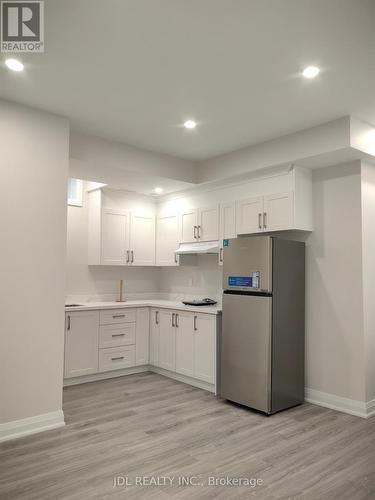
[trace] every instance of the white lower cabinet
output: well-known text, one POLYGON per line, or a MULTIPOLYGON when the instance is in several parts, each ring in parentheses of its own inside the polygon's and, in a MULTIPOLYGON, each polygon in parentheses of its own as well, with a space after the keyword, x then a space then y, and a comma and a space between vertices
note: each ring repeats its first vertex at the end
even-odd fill
POLYGON ((134 345, 130 346, 125 346, 102 349, 99 350, 99 371, 101 372, 110 371, 114 370, 127 368, 131 367, 135 365, 135 346, 134 345))
POLYGON ((216 317, 211 315, 203 314, 196 314, 194 320, 193 348, 194 366, 194 377, 209 383, 214 384, 215 382, 216 360, 216 317))
POLYGON ((75 311, 66 314, 65 357, 65 378, 77 377, 139 366, 151 365, 211 384, 215 384, 216 362, 216 315, 160 308, 139 307, 141 308, 103 310, 99 311, 75 311))
POLYGON ((64 374, 65 378, 75 377, 92 374, 98 372, 98 355, 99 333, 99 311, 77 311, 66 314, 65 339, 65 361, 64 374))
POLYGON ((150 318, 150 313, 149 308, 139 308, 136 313, 135 338, 135 348, 136 354, 135 363, 138 367, 140 365, 145 365, 149 363, 149 340, 150 318))
POLYGON ((176 347, 176 372, 190 377, 194 377, 194 356, 193 333, 194 315, 189 312, 178 312, 176 314, 176 339, 175 343, 176 347))
POLYGON ((155 309, 151 309, 150 324, 150 364, 154 366, 159 367, 159 346, 160 328, 159 317, 160 319, 160 314, 159 310, 155 309))
POLYGON ((124 324, 102 325, 101 324, 99 332, 99 348, 104 348, 115 347, 125 345, 131 345, 135 344, 135 338, 136 332, 135 323, 126 323, 124 324))
POLYGON ((167 310, 152 310, 151 334, 151 363, 158 367, 212 384, 215 384, 216 360, 216 316, 209 314, 167 310))
POLYGON ((170 310, 160 309, 159 312, 159 337, 158 360, 158 366, 167 370, 175 371, 175 312, 170 310))

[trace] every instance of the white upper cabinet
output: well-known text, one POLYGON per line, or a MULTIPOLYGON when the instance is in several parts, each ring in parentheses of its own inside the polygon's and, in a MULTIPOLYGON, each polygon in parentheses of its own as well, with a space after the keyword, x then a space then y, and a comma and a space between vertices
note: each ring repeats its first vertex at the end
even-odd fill
POLYGON ((258 197, 241 200, 237 202, 236 218, 237 222, 237 235, 246 234, 286 230, 294 228, 294 199, 292 191, 291 192, 279 193, 258 197))
POLYGON ((88 265, 176 266, 184 262, 174 255, 180 243, 190 243, 219 240, 219 264, 222 264, 222 250, 223 240, 242 235, 288 230, 313 231, 312 212, 312 187, 311 170, 305 168, 285 166, 271 172, 232 184, 216 186, 211 191, 207 186, 203 192, 196 192, 164 201, 156 206, 154 199, 134 195, 114 194, 112 190, 100 190, 89 193, 88 222, 88 265), (159 215, 155 219, 156 207, 159 215))
POLYGON ((107 209, 103 209, 102 216, 102 238, 101 263, 107 265, 121 265, 126 264, 129 259, 129 255, 128 251, 129 245, 129 213, 125 211, 119 211, 107 209))
POLYGON ((213 205, 201 208, 196 208, 184 209, 180 211, 180 243, 188 243, 202 241, 211 241, 218 240, 219 236, 219 209, 218 205, 213 205))
POLYGON ((236 206, 235 202, 229 202, 220 204, 220 224, 219 247, 219 265, 223 265, 223 240, 226 239, 234 238, 237 236, 236 229, 236 206))
POLYGON ((265 231, 276 231, 293 228, 294 224, 293 217, 293 192, 288 192, 286 193, 281 193, 264 196, 263 219, 263 227, 265 231))
POLYGON ((263 197, 259 196, 237 201, 236 214, 237 234, 244 234, 255 233, 263 231, 263 225, 262 221, 263 215, 263 197))
POLYGON ((220 207, 220 239, 226 239, 235 238, 237 234, 236 233, 236 207, 235 202, 229 202, 225 203, 222 203, 220 207))
POLYGON ((196 242, 197 240, 198 213, 198 209, 192 208, 194 209, 187 209, 181 210, 180 215, 180 243, 187 243, 196 242))
POLYGON ((201 208, 198 211, 198 228, 197 232, 199 241, 211 241, 218 240, 219 236, 219 209, 218 205, 214 205, 201 208))
POLYGON ((155 264, 155 215, 141 212, 131 211, 129 247, 130 251, 130 265, 146 266, 153 265, 155 264))
POLYGON ((129 201, 130 210, 104 206, 102 190, 88 193, 88 265, 126 265, 149 266, 155 265, 155 214, 146 203, 143 209, 139 201, 134 209, 129 201))
POLYGON ((178 257, 175 252, 179 245, 179 220, 177 212, 175 213, 164 214, 157 216, 156 225, 156 265, 161 266, 173 266, 178 265, 178 257))

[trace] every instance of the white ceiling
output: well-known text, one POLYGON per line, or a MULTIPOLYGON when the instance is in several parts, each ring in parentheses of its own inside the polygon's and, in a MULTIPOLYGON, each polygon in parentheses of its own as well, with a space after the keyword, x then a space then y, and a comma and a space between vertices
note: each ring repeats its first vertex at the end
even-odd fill
POLYGON ((58 0, 46 0, 45 5, 46 52, 42 54, 22 54, 27 69, 21 74, 12 73, 2 64, 0 68, 0 96, 67 116, 71 119, 72 128, 86 133, 193 160, 201 160, 350 114, 375 123, 375 0, 58 0), (301 78, 299 71, 308 64, 319 65, 322 70, 318 78, 310 81, 301 78), (196 119, 200 124, 194 132, 181 129, 181 123, 188 118, 196 119))

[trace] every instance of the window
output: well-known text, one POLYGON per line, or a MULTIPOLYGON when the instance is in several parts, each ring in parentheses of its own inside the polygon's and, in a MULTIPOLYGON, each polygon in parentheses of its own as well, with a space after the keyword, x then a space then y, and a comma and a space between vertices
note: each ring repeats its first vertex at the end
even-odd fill
POLYGON ((74 206, 78 206, 82 207, 83 205, 83 181, 79 179, 73 178, 69 178, 68 181, 68 205, 74 206))

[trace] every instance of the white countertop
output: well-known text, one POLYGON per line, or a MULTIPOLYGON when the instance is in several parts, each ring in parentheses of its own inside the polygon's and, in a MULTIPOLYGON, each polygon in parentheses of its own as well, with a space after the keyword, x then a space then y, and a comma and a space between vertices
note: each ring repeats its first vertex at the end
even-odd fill
POLYGON ((148 300, 130 300, 121 303, 117 302, 111 302, 107 301, 103 302, 78 302, 80 305, 76 307, 65 307, 66 312, 89 310, 108 309, 132 308, 137 307, 150 307, 171 309, 195 312, 217 315, 217 314, 221 313, 221 309, 220 305, 210 306, 189 306, 185 305, 180 301, 174 301, 159 299, 152 299, 148 300))

